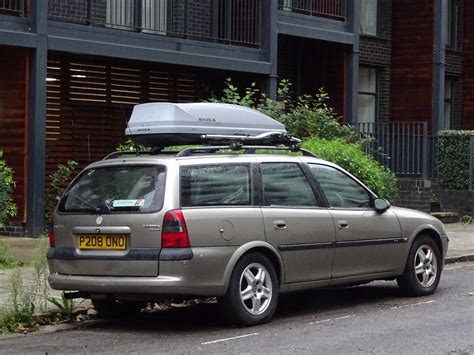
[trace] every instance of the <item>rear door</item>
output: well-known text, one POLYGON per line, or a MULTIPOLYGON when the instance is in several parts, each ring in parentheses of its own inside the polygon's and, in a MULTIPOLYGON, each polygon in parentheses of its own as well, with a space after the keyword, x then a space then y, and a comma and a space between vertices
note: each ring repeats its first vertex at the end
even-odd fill
POLYGON ((321 200, 315 195, 314 188, 309 181, 302 165, 297 162, 279 162, 261 161, 262 210, 264 219, 265 234, 267 241, 276 247, 280 252, 285 265, 285 283, 303 282, 326 279, 330 279, 334 252, 335 230, 331 216, 327 210, 321 206, 321 200))
POLYGON ((49 251, 48 257, 54 260, 55 270, 61 274, 80 275, 119 276, 158 276, 158 262, 161 240, 160 226, 162 222, 167 170, 165 165, 145 163, 120 162, 120 163, 94 167, 83 172, 70 186, 60 202, 55 219, 55 233, 56 247, 49 251))
POLYGON ((380 273, 394 271, 403 257, 404 249, 400 226, 397 218, 391 209, 381 213, 377 212, 373 207, 373 196, 359 183, 341 170, 334 167, 320 164, 308 164, 311 170, 321 187, 330 205, 330 213, 334 220, 336 228, 336 246, 333 271, 333 278, 337 278, 380 273))

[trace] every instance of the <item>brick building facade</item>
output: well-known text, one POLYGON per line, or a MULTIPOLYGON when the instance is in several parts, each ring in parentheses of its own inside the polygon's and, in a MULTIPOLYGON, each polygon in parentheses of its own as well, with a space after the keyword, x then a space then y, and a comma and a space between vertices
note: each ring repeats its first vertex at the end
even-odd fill
POLYGON ((14 168, 17 187, 14 197, 20 209, 16 222, 29 235, 35 236, 42 232, 45 184, 57 165, 72 158, 78 161, 81 167, 113 150, 124 138, 123 131, 133 105, 140 102, 159 101, 187 102, 203 100, 221 89, 225 78, 230 77, 241 88, 253 82, 271 97, 275 99, 278 80, 291 79, 295 95, 313 93, 322 85, 331 97, 330 104, 346 123, 372 123, 415 122, 427 124, 432 135, 442 128, 474 129, 474 32, 470 24, 474 15, 474 3, 463 0, 331 0, 327 1, 211 0, 20 0, 0 3, 0 146, 8 163, 14 168))

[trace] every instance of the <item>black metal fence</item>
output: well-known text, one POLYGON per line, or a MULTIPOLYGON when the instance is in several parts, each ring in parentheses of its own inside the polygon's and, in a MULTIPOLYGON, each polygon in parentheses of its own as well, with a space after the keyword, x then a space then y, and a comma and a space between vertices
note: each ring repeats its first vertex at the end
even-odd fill
POLYGON ((12 13, 20 15, 24 15, 24 0, 0 0, 0 13, 12 13))
POLYGON ((262 41, 262 0, 256 0, 70 0, 66 2, 59 0, 49 0, 49 17, 54 20, 84 24, 103 27, 176 37, 255 47, 261 47, 262 41))
POLYGON ((358 123, 355 128, 361 135, 370 139, 367 149, 367 153, 372 155, 382 164, 389 168, 398 175, 411 175, 420 176, 427 179, 433 178, 434 164, 434 139, 428 135, 428 124, 425 122, 378 122, 374 123, 358 123))
POLYGON ((285 11, 289 11, 303 14, 311 16, 325 17, 334 19, 344 21, 346 20, 347 8, 347 0, 279 0, 279 9, 285 11))

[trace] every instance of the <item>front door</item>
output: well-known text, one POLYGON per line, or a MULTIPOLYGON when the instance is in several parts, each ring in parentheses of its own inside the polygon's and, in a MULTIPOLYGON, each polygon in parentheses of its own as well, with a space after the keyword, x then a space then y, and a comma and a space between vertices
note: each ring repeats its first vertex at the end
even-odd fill
POLYGON ((332 278, 338 278, 394 271, 397 267, 404 251, 400 225, 397 217, 390 209, 381 214, 372 207, 373 196, 361 185, 351 177, 342 171, 330 166, 315 164, 309 164, 310 168, 327 198, 330 207, 329 211, 334 221, 336 229, 336 245, 332 278))

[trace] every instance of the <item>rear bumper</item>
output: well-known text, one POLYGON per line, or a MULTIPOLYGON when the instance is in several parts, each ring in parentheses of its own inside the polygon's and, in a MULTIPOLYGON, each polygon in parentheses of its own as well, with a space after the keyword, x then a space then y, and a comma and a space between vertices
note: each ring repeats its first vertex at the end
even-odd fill
POLYGON ((68 291, 79 291, 87 293, 116 293, 168 295, 205 296, 220 296, 225 294, 227 281, 225 277, 225 271, 229 262, 237 247, 220 247, 192 248, 193 257, 189 260, 164 260, 160 256, 160 260, 121 260, 117 259, 109 260, 84 260, 76 258, 67 259, 49 258, 48 262, 51 273, 49 277, 50 286, 54 289, 68 291), (154 269, 155 274, 147 274, 143 272, 154 269), (110 274, 96 275, 102 271, 110 274))
POLYGON ((75 291, 98 294, 111 293, 170 295, 221 296, 225 293, 224 286, 216 284, 214 285, 191 284, 185 282, 183 278, 166 276, 148 277, 108 277, 88 276, 64 275, 55 273, 50 275, 48 280, 51 287, 56 290, 75 291))

